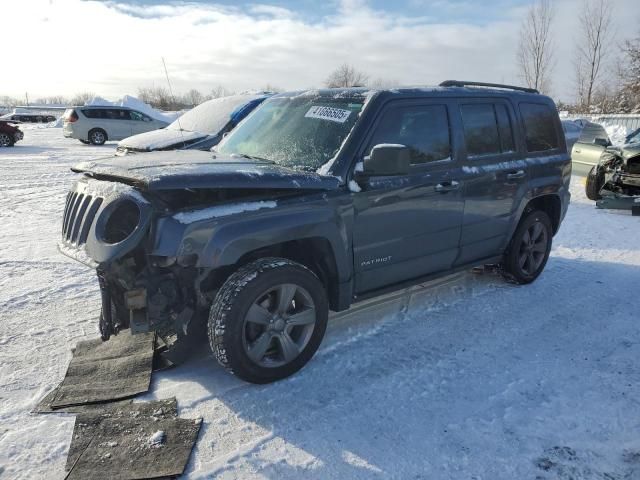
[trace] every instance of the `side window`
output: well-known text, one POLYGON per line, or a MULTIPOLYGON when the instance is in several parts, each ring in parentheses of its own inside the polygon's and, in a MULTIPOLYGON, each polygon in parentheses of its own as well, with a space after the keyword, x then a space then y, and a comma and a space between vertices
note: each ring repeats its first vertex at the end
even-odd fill
POLYGON ((528 103, 520 103, 520 112, 524 122, 526 138, 527 152, 537 152, 556 149, 559 145, 555 121, 556 113, 546 105, 542 104, 528 103))
POLYGON ((417 165, 450 158, 451 154, 448 113, 445 105, 431 105, 427 106, 393 107, 386 111, 376 129, 367 151, 369 154, 374 146, 380 144, 401 144, 410 148, 411 164, 417 165))
POLYGON ((502 151, 496 116, 493 104, 470 104, 466 105, 461 105, 461 112, 463 121, 466 147, 468 157, 491 154, 500 154, 502 151))
POLYGON ((91 118, 93 119, 98 118, 102 118, 103 116, 102 117, 103 110, 97 109, 83 109, 82 112, 87 118, 91 118))
POLYGON ((497 119, 502 150, 503 153, 511 152, 515 152, 515 142, 514 142, 512 126, 509 114, 505 105, 499 103, 494 105, 497 119))
POLYGON ((130 113, 131 120, 139 121, 143 121, 147 122, 151 121, 151 118, 146 115, 142 113, 137 111, 132 110, 128 112, 130 113))

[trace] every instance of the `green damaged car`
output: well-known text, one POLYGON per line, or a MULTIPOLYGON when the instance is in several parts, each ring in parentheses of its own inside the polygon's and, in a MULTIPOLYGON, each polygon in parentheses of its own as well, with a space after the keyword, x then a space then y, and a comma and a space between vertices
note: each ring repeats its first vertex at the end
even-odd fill
POLYGON ((631 209, 634 215, 640 215, 640 128, 626 137, 624 145, 620 146, 613 146, 604 128, 599 124, 587 123, 584 128, 580 138, 575 144, 572 150, 572 163, 583 165, 592 165, 587 176, 585 189, 587 198, 596 201, 597 207, 602 208, 631 209))

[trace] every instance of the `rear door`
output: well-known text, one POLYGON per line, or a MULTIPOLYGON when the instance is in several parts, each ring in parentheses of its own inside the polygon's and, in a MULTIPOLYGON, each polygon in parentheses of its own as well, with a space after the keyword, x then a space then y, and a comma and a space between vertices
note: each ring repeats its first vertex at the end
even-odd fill
POLYGON ((460 246, 460 255, 456 262, 457 265, 463 265, 499 254, 503 248, 518 210, 519 200, 525 195, 528 175, 527 166, 523 153, 518 151, 516 132, 516 116, 512 104, 504 98, 485 98, 459 99, 457 113, 461 118, 464 136, 464 152, 462 156, 462 177, 464 185, 464 210, 460 246))
POLYGON ((352 193, 355 212, 353 232, 355 287, 357 293, 368 291, 450 268, 457 256, 463 208, 460 179, 456 176, 456 163, 449 99, 432 100, 392 101, 379 114, 359 156, 369 155, 373 147, 380 144, 402 144, 411 148, 411 165, 409 175, 373 177, 360 182, 361 191, 352 193))

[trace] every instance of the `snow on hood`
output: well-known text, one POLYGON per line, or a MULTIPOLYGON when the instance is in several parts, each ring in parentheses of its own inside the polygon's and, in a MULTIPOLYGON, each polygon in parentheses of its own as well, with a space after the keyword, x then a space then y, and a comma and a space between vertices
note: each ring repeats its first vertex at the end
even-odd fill
POLYGON ((151 131, 131 136, 119 142, 117 146, 141 151, 148 150, 159 150, 174 146, 181 146, 186 143, 192 143, 207 136, 205 133, 189 131, 182 131, 165 128, 157 130, 151 131))
POLYGON ((154 119, 170 123, 180 116, 180 112, 174 112, 170 113, 157 110, 135 97, 125 95, 121 100, 114 102, 109 101, 101 97, 97 96, 84 104, 88 106, 118 106, 127 107, 145 114, 154 119))
POLYGON ((332 190, 339 187, 340 181, 334 177, 320 175, 314 172, 305 172, 262 161, 231 156, 225 156, 197 150, 152 151, 141 155, 114 156, 81 163, 73 167, 72 172, 85 173, 94 178, 133 184, 144 190, 159 190, 193 188, 232 188, 332 190))

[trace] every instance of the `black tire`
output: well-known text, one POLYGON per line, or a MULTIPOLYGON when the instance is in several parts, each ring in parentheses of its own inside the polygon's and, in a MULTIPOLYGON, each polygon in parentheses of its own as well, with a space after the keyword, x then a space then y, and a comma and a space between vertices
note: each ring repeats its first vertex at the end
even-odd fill
POLYGON ((519 284, 527 284, 533 282, 543 270, 547 262, 551 249, 553 232, 551 220, 547 214, 540 210, 533 210, 526 213, 520 222, 506 250, 502 267, 504 276, 509 280, 519 284), (533 240, 540 240, 532 244, 527 240, 534 237, 533 232, 537 231, 539 227, 544 238, 537 237, 533 240), (521 260, 526 256, 524 264, 521 260))
POLYGON ((599 166, 595 164, 589 172, 586 179, 585 190, 586 195, 589 200, 595 201, 601 199, 600 191, 604 184, 605 180, 605 176, 604 169, 599 167, 599 166))
MULTIPOLYGON (((303 367, 313 356, 320 344, 325 333, 328 316, 328 303, 324 287, 316 275, 303 265, 283 258, 263 258, 244 266, 230 276, 217 293, 210 311, 208 326, 208 334, 211 348, 218 362, 229 371, 245 381, 258 384, 270 383, 292 375, 303 367), (293 318, 301 313, 311 311, 312 324, 293 326, 285 324, 285 320, 280 320, 280 333, 275 333, 274 319, 277 314, 276 304, 282 299, 268 296, 281 287, 295 287, 293 295, 304 295, 313 307, 306 306, 294 296, 286 308, 303 309, 277 318, 293 318), (289 340, 295 337, 298 329, 304 328, 304 344, 300 347, 296 342, 296 356, 287 362, 280 336, 285 334, 289 340), (264 310, 271 319, 259 325, 248 320, 250 310, 255 306, 264 310), (268 339, 259 361, 252 359, 248 354, 263 336, 268 339), (269 306, 261 307, 259 302, 263 297, 269 306), (255 333, 252 329, 263 329, 255 333)), ((301 341, 301 333, 295 342, 301 341)), ((279 294, 283 299, 287 294, 279 294)))
POLYGON ((106 133, 104 130, 96 128, 89 131, 88 136, 89 142, 94 145, 102 145, 106 142, 108 138, 106 133))
POLYGON ((0 148, 5 147, 11 147, 15 144, 15 140, 12 135, 4 132, 0 132, 0 148))
POLYGON ((86 140, 82 139, 79 139, 80 142, 86 145, 90 144, 90 142, 86 140))

